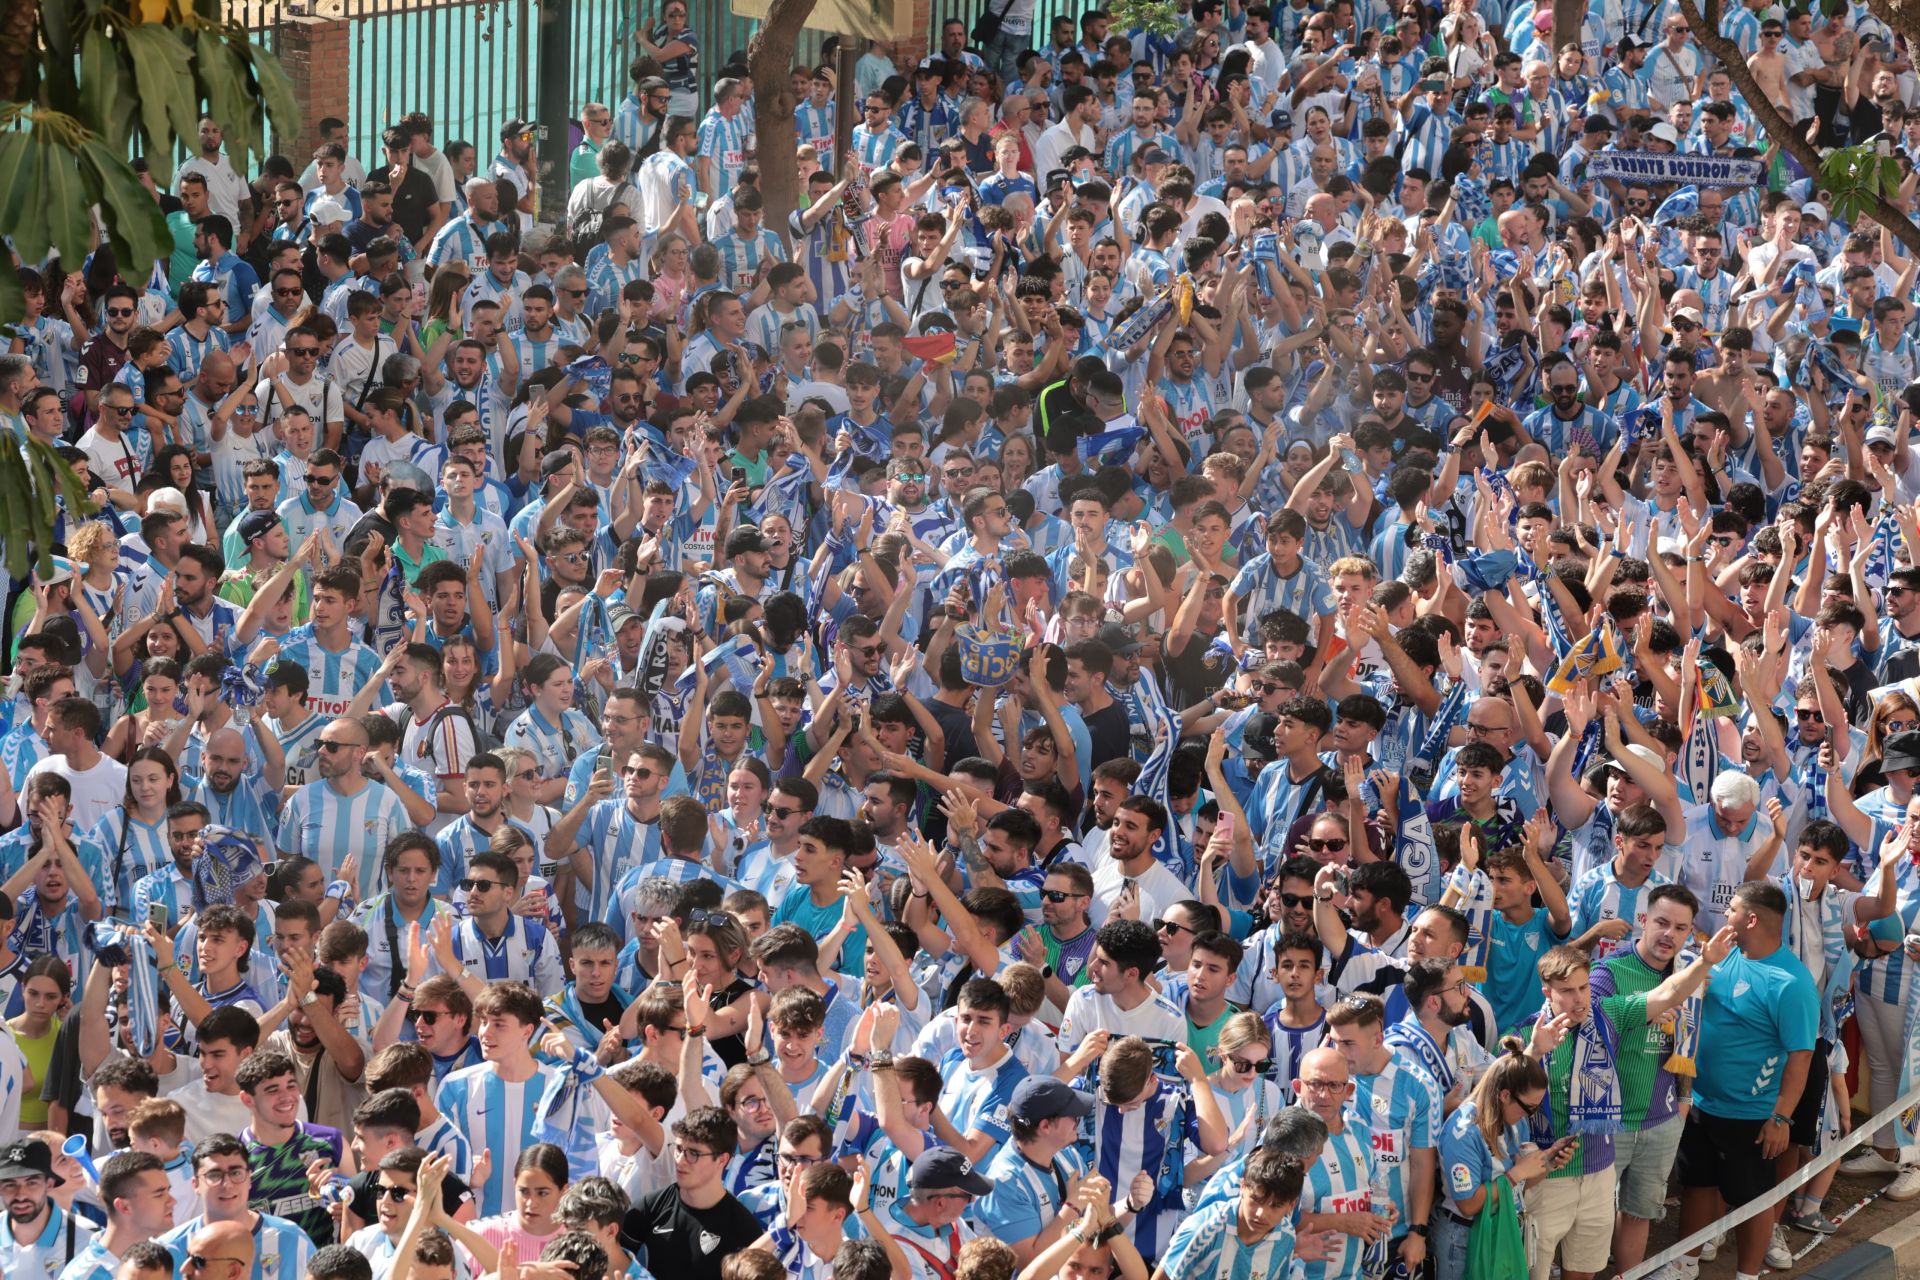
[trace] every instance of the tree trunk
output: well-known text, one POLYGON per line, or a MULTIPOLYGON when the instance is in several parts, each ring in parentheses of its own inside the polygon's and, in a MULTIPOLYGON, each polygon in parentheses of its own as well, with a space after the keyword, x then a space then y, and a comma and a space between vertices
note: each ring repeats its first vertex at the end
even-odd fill
POLYGON ((1553 57, 1557 59, 1559 49, 1567 43, 1580 44, 1582 40, 1582 29, 1588 10, 1585 0, 1553 0, 1552 12, 1553 16, 1551 48, 1553 57))
POLYGON ((750 40, 748 55, 749 73, 753 82, 757 164, 765 207, 763 226, 770 227, 785 241, 789 240, 789 216, 798 206, 796 105, 791 90, 791 73, 801 28, 814 9, 816 0, 774 0, 757 33, 750 40))
POLYGON ((37 57, 38 0, 12 0, 0 25, 0 101, 14 101, 18 99, 30 60, 37 57))
MULTIPOLYGON (((1677 0, 1681 12, 1686 16, 1697 43, 1725 67, 1736 89, 1741 93, 1760 128, 1813 177, 1817 189, 1824 161, 1821 152, 1768 100, 1737 45, 1721 33, 1722 0, 1677 0)), ((1920 257, 1920 227, 1874 190, 1864 201, 1875 222, 1885 227, 1913 254, 1920 257)))
POLYGON ((1886 24, 1898 35, 1904 36, 1910 49, 1920 48, 1920 12, 1897 5, 1890 0, 1866 0, 1866 6, 1872 15, 1886 24))

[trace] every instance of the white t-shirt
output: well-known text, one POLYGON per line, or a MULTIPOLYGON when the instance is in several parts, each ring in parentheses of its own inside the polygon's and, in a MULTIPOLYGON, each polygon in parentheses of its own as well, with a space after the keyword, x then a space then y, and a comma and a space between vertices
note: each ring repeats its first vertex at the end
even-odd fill
POLYGON ((104 816, 122 807, 125 802, 127 768, 124 764, 103 755, 93 767, 82 773, 73 769, 64 756, 51 755, 36 763, 29 771, 28 777, 41 773, 54 773, 66 779, 72 788, 71 809, 73 822, 82 831, 88 831, 104 816))
POLYGON ((1185 1017, 1164 994, 1155 993, 1133 1010, 1124 1010, 1109 996, 1098 993, 1091 985, 1074 989, 1063 1016, 1057 1037, 1059 1051, 1069 1056, 1091 1032, 1105 1029, 1115 1038, 1130 1036, 1184 1042, 1187 1030, 1185 1017))

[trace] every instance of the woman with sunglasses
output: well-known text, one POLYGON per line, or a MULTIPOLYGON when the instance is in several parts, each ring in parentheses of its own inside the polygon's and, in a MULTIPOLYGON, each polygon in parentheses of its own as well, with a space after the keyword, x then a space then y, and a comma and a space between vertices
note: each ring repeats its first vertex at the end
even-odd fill
MULTIPOLYGON (((1907 692, 1896 690, 1883 694, 1875 704, 1867 726, 1867 734, 1860 753, 1860 763, 1851 781, 1850 792, 1857 799, 1887 785, 1881 763, 1887 740, 1898 734, 1920 729, 1920 706, 1907 692)), ((1743 755, 1746 740, 1743 736, 1743 755)))
POLYGON ((1208 1078, 1230 1132, 1227 1149, 1219 1155, 1188 1160, 1184 1180, 1188 1187, 1200 1187, 1223 1165, 1247 1157, 1260 1144, 1267 1120, 1287 1105, 1287 1099, 1273 1073, 1272 1032, 1258 1013, 1243 1012, 1231 1016, 1221 1029, 1213 1059, 1219 1064, 1208 1078))

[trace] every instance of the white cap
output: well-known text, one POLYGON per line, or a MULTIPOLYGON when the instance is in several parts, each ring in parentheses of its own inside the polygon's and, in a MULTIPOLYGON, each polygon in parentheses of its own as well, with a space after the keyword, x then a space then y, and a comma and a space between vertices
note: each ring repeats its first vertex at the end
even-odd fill
POLYGON ((325 225, 348 222, 350 214, 347 208, 338 200, 328 198, 317 201, 312 208, 310 214, 312 221, 317 225, 325 225))
POLYGON ((1801 211, 1803 217, 1813 217, 1825 222, 1830 220, 1828 211, 1824 205, 1818 202, 1810 202, 1802 206, 1801 211))
POLYGON ((1894 427, 1887 425, 1878 425, 1867 429, 1863 440, 1866 445, 1885 444, 1891 447, 1897 447, 1899 440, 1899 435, 1894 427))
POLYGON ((1665 141, 1672 145, 1678 146, 1680 141, 1679 135, 1673 126, 1667 121, 1659 121, 1648 132, 1649 137, 1665 141))

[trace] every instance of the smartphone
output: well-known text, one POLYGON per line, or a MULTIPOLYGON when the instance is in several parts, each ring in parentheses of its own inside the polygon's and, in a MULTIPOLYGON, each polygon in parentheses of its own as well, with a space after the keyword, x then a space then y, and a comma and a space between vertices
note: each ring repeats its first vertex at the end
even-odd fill
POLYGON ((603 776, 609 776, 612 771, 612 762, 610 752, 603 751, 596 761, 595 772, 603 776))
POLYGON ((168 909, 163 902, 150 902, 147 909, 147 922, 157 928, 164 930, 168 925, 168 909))
POLYGON ((1350 893, 1350 874, 1346 869, 1336 870, 1333 880, 1334 887, 1337 893, 1344 896, 1350 893))
POLYGON ((1445 88, 1445 81, 1438 79, 1429 78, 1420 81, 1415 87, 1422 92, 1432 92, 1445 88))
POLYGON ((730 478, 732 483, 737 485, 745 482, 747 478, 747 473, 744 467, 738 466, 733 466, 730 471, 730 478))

